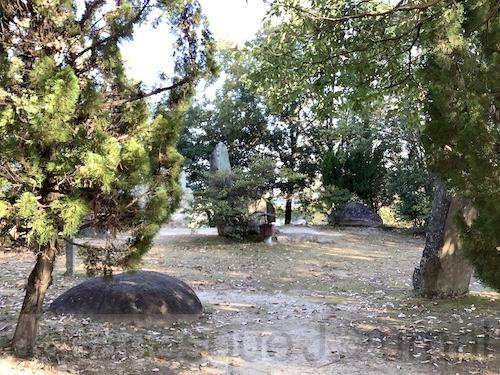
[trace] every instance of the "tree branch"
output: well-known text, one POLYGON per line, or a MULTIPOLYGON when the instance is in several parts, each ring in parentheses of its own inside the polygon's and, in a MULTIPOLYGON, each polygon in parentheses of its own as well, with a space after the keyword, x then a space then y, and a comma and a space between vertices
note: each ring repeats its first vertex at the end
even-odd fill
POLYGON ((364 18, 371 17, 380 17, 389 15, 394 13, 406 11, 419 10, 424 10, 436 5, 440 2, 445 0, 431 0, 427 2, 413 5, 402 5, 405 0, 401 0, 400 2, 393 7, 385 11, 381 12, 368 12, 357 14, 347 15, 340 17, 335 18, 323 16, 314 13, 306 9, 300 7, 294 6, 292 8, 308 15, 312 18, 316 19, 330 22, 337 23, 348 21, 354 19, 364 18))
POLYGON ((500 0, 498 0, 492 7, 490 11, 487 15, 485 19, 480 22, 467 33, 469 35, 473 33, 475 31, 479 29, 484 25, 488 23, 492 18, 498 16, 498 15, 500 8, 500 0))
MULTIPOLYGON (((78 58, 82 56, 89 51, 93 50, 111 41, 117 41, 120 37, 126 36, 124 32, 119 33, 111 35, 100 40, 85 48, 79 52, 75 55, 70 58, 70 63, 74 63, 78 58)), ((130 25, 136 24, 141 18, 148 6, 151 0, 146 0, 145 2, 134 18, 130 23, 130 25)))
POLYGON ((106 0, 92 0, 94 1, 87 2, 85 3, 86 7, 84 12, 79 22, 77 23, 79 24, 80 28, 83 28, 86 22, 90 19, 91 19, 95 12, 98 8, 104 5, 106 0))
POLYGON ((149 92, 145 93, 141 91, 130 97, 116 100, 111 102, 106 105, 107 108, 112 108, 116 107, 138 100, 142 99, 162 93, 182 86, 190 83, 191 79, 186 77, 169 86, 157 88, 149 92))

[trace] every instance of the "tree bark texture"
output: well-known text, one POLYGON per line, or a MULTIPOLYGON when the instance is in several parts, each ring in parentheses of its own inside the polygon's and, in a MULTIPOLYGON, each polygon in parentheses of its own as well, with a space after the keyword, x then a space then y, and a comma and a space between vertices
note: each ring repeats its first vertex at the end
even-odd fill
POLYGON ((12 347, 15 355, 21 357, 27 357, 32 355, 34 350, 39 320, 41 316, 45 294, 51 282, 53 268, 56 255, 56 249, 54 245, 49 244, 42 246, 38 254, 36 263, 28 279, 25 296, 17 324, 14 336, 12 343, 12 347))

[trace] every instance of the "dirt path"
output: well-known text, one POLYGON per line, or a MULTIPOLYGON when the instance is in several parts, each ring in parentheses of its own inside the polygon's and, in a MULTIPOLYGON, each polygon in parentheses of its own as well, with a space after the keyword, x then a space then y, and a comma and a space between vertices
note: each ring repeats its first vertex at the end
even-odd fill
MULTIPOLYGON (((36 360, 20 364, 4 351, 0 366, 4 366, 43 373, 118 374, 359 374, 500 374, 500 299, 498 294, 487 291, 477 283, 472 284, 473 293, 465 299, 450 301, 425 301, 412 296, 410 275, 420 256, 423 239, 415 236, 368 229, 328 230, 321 228, 292 228, 282 232, 276 245, 232 243, 217 238, 210 229, 197 232, 164 228, 158 237, 155 246, 143 261, 144 269, 165 272, 181 278, 193 286, 205 306, 205 314, 195 322, 153 327, 120 323, 113 324, 69 317, 58 317, 46 313, 42 322, 36 360)), ((22 298, 21 282, 31 266, 32 257, 15 254, 2 254, 4 272, 0 278, 0 341, 11 336, 16 313, 22 298)), ((64 260, 61 256, 47 301, 83 279, 62 277, 64 260)))

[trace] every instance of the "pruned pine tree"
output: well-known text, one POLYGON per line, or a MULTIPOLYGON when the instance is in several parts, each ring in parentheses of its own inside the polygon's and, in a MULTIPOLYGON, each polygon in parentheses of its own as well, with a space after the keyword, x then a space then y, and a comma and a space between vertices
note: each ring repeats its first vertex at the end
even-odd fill
POLYGON ((62 238, 74 236, 82 227, 91 226, 111 231, 130 233, 129 241, 122 246, 98 249, 108 257, 113 253, 121 266, 134 266, 150 247, 154 236, 178 203, 180 192, 178 181, 182 158, 174 146, 183 124, 183 115, 198 79, 212 70, 212 41, 197 0, 88 0, 84 3, 71 0, 38 1, 14 0, 0 2, 0 129, 2 144, 0 151, 0 228, 3 236, 12 236, 17 244, 29 247, 36 253, 36 263, 28 279, 25 296, 12 344, 15 354, 23 356, 33 353, 39 319, 45 294, 50 284, 54 263, 62 238), (133 37, 134 26, 145 24, 169 23, 177 39, 175 49, 175 72, 173 77, 160 79, 158 86, 149 91, 141 84, 127 77, 119 45, 133 37), (159 103, 152 110, 146 99, 155 95, 159 103))

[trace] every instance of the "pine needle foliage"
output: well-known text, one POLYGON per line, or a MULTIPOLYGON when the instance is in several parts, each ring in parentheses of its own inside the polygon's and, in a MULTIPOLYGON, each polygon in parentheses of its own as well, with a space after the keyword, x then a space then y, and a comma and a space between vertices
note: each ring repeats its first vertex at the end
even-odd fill
POLYGON ((199 79, 216 71, 212 56, 214 45, 197 0, 89 0, 85 2, 65 0, 39 1, 0 1, 0 135, 2 142, 0 153, 0 227, 2 237, 11 237, 20 245, 28 246, 36 250, 46 244, 55 244, 64 237, 74 236, 82 228, 92 226, 112 233, 123 232, 131 233, 126 248, 117 262, 123 266, 134 266, 149 248, 156 233, 178 204, 180 195, 178 181, 182 159, 175 146, 183 126, 184 114, 199 79), (150 89, 128 77, 120 50, 120 44, 133 38, 134 27, 147 23, 154 27, 162 23, 170 25, 176 39, 173 77, 160 76, 156 87, 150 89), (157 103, 153 107, 147 99, 154 95, 157 103))

